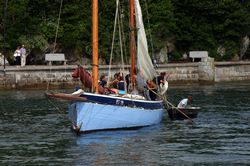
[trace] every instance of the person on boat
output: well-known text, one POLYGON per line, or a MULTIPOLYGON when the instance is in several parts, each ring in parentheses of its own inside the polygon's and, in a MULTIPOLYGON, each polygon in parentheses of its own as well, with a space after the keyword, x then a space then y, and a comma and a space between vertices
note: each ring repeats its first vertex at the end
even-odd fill
POLYGON ((159 86, 159 91, 161 95, 164 95, 166 92, 168 88, 168 81, 167 81, 169 77, 171 74, 172 73, 162 72, 161 71, 160 75, 154 78, 153 81, 157 86, 158 88, 159 86))
POLYGON ((168 88, 168 81, 167 81, 171 74, 171 73, 162 72, 161 75, 159 82, 159 86, 160 94, 163 95, 167 92, 168 88))
MULTIPOLYGON (((106 75, 104 74, 103 74, 100 76, 99 85, 100 86, 103 88, 104 88, 103 94, 119 94, 119 92, 117 88, 119 87, 117 87, 118 85, 118 80, 116 80, 118 78, 114 78, 116 79, 112 81, 109 81, 108 83, 108 79, 106 75), (110 86, 112 87, 109 87, 110 86)), ((115 75, 116 75, 115 77, 119 76, 117 77, 119 77, 120 73, 116 73, 115 75)))
POLYGON ((129 72, 125 77, 126 85, 126 89, 128 93, 129 91, 130 88, 129 88, 131 81, 131 74, 129 72))
POLYGON ((107 78, 105 74, 103 74, 100 76, 99 85, 102 85, 100 86, 105 87, 107 84, 107 78))
POLYGON ((122 75, 119 75, 118 79, 117 88, 119 90, 125 90, 125 83, 122 75))
POLYGON ((113 80, 111 81, 109 85, 111 86, 109 87, 116 88, 117 90, 117 85, 119 81, 118 78, 120 74, 119 73, 115 73, 114 76, 113 80))
POLYGON ((140 95, 144 95, 145 88, 147 87, 146 81, 144 80, 142 71, 140 71, 134 74, 137 74, 135 75, 136 85, 136 90, 139 92, 136 92, 140 95))
POLYGON ((177 107, 180 108, 185 108, 191 104, 192 102, 192 96, 188 96, 187 98, 181 100, 177 107))
POLYGON ((161 71, 160 75, 159 75, 153 79, 154 83, 158 85, 158 86, 162 83, 168 80, 168 79, 171 74, 172 73, 162 72, 161 71))
MULTIPOLYGON (((129 71, 129 72, 125 77, 126 86, 127 92, 131 92, 132 90, 132 80, 131 76, 133 76, 130 74, 133 73, 135 77, 135 81, 136 79, 136 73, 137 73, 135 68, 133 72, 131 72, 131 68, 129 71)), ((136 83, 135 84, 136 86, 136 83)))
POLYGON ((157 87, 153 81, 151 80, 147 80, 146 84, 147 82, 147 87, 149 91, 149 96, 151 100, 156 100, 157 96, 157 87))

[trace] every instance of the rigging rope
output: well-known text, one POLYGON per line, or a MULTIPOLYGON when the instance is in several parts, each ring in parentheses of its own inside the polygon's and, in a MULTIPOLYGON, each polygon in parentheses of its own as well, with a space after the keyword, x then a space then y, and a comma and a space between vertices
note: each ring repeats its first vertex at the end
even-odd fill
MULTIPOLYGON (((53 53, 54 55, 57 40, 59 26, 61 13, 62 8, 63 0, 61 0, 60 5, 60 7, 58 17, 56 31, 55 37, 53 51, 53 53)), ((50 90, 49 89, 49 86, 52 79, 51 74, 51 64, 50 66, 50 75, 51 79, 50 77, 48 83, 47 81, 47 86, 46 91, 50 90)), ((65 74, 66 72, 66 67, 65 69, 65 74)))
MULTIPOLYGON (((119 32, 120 46, 121 55, 122 65, 122 74, 125 85, 124 88, 125 86, 126 87, 125 75, 124 76, 125 71, 124 66, 124 61, 123 50, 122 37, 121 28, 121 24, 122 24, 120 20, 120 17, 118 17, 118 23, 119 27, 118 25, 119 32)), ((127 93, 127 92, 126 88, 125 88, 125 92, 127 93)))
MULTIPOLYGON (((154 68, 156 64, 155 63, 156 57, 153 45, 152 33, 149 19, 149 14, 148 9, 147 0, 145 0, 145 5, 147 17, 148 26, 149 32, 150 43, 151 49, 153 60, 154 68)), ((158 92, 160 88, 158 84, 157 83, 157 86, 158 92)), ((156 82, 158 82, 159 81, 157 76, 156 78, 156 82)))
POLYGON ((64 0, 61 0, 59 13, 58 18, 56 32, 54 44, 53 53, 55 52, 56 43, 57 39, 59 26, 60 20, 61 12, 63 1, 64 0))
POLYGON ((155 53, 153 45, 152 35, 151 31, 152 33, 149 19, 149 14, 148 9, 147 0, 145 0, 146 12, 147 16, 147 20, 149 28, 149 31, 150 43, 152 51, 152 55, 155 61, 155 58, 156 60, 155 53))
POLYGON ((121 25, 122 39, 122 45, 124 49, 124 53, 126 60, 127 63, 128 61, 127 56, 128 58, 127 54, 126 47, 126 41, 124 31, 124 24, 123 26, 124 21, 123 20, 124 16, 124 12, 122 7, 121 6, 121 2, 119 5, 120 15, 121 25))
MULTIPOLYGON (((124 72, 125 74, 124 64, 123 45, 123 39, 122 35, 123 27, 121 20, 122 20, 122 13, 119 0, 117 0, 116 3, 116 8, 115 21, 113 35, 112 44, 110 60, 109 65, 108 82, 110 82, 111 70, 112 59, 113 57, 114 43, 116 31, 117 22, 118 24, 119 41, 120 47, 121 58, 122 68, 122 72, 123 80, 125 80, 125 77, 124 72), (121 17, 118 17, 118 13, 119 15, 121 17)), ((124 88, 125 86, 126 88, 126 82, 125 84, 124 88)), ((125 92, 127 92, 125 88, 125 92)))
POLYGON ((113 32, 112 42, 111 51, 110 59, 109 64, 108 80, 108 82, 110 82, 111 68, 112 60, 113 56, 114 44, 116 29, 118 14, 118 10, 119 0, 116 0, 116 7, 115 20, 113 32))

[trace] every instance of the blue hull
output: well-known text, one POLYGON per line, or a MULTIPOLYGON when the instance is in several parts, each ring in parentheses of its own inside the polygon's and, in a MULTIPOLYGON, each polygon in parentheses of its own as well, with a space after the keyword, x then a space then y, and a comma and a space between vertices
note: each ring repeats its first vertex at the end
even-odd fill
POLYGON ((162 101, 156 101, 134 100, 125 98, 110 96, 95 94, 88 93, 84 93, 83 97, 85 97, 89 100, 85 102, 74 102, 69 105, 69 119, 71 120, 73 128, 74 129, 79 132, 86 132, 100 130, 105 130, 127 128, 131 128, 147 126, 157 124, 161 122, 164 110, 162 101))

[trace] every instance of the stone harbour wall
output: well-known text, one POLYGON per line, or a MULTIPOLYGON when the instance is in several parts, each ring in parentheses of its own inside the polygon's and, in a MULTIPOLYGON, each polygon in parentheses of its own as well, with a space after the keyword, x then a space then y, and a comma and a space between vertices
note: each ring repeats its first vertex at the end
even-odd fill
POLYGON ((51 67, 45 66, 27 66, 24 68, 19 68, 8 66, 7 65, 5 73, 1 71, 0 78, 0 89, 46 89, 48 85, 49 86, 55 88, 65 88, 69 86, 73 86, 75 83, 72 78, 71 75, 73 68, 68 66, 64 69, 62 67, 58 66, 50 68, 51 67))
POLYGON ((199 63, 180 63, 176 64, 169 64, 159 65, 157 69, 158 73, 165 71, 170 74, 170 76, 168 80, 169 82, 182 83, 188 83, 197 82, 199 81, 198 64, 199 63))
MULTIPOLYGON (((158 65, 157 70, 158 73, 165 71, 171 74, 169 78, 169 83, 180 84, 205 83, 203 82, 212 83, 220 82, 239 81, 250 81, 250 62, 246 61, 242 62, 214 62, 214 58, 205 58, 201 62, 183 63, 176 63, 164 64, 158 65)), ((77 65, 63 65, 59 66, 26 66, 23 68, 17 68, 14 66, 6 66, 5 71, 3 67, 4 66, 0 66, 0 89, 44 89, 49 88, 53 89, 58 88, 70 88, 81 84, 79 80, 76 80, 71 77, 71 75, 74 69, 77 68, 77 65)), ((117 72, 122 71, 121 65, 114 65, 111 69, 111 77, 117 72)), ((100 66, 99 68, 100 74, 104 73, 108 75, 109 67, 107 66, 100 66)), ((125 74, 128 73, 129 66, 125 66, 125 74)), ((91 72, 91 66, 85 66, 88 71, 91 72)))
POLYGON ((202 82, 214 82, 215 71, 214 58, 206 57, 208 58, 202 58, 201 62, 199 62, 198 69, 198 73, 199 81, 202 82))
POLYGON ((215 82, 222 82, 239 81, 249 81, 250 79, 250 62, 216 62, 215 65, 215 82))

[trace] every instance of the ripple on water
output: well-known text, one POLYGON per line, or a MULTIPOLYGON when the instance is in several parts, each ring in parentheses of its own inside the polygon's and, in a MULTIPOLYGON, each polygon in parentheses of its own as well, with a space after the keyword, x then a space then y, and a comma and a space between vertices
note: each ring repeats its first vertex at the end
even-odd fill
POLYGON ((250 102, 250 84, 244 84, 238 85, 223 85, 188 87, 184 86, 175 88, 170 87, 169 92, 169 97, 172 103, 178 103, 180 99, 192 93, 194 99, 194 105, 201 106, 202 108, 193 124, 188 121, 170 121, 166 113, 161 124, 136 130, 127 130, 100 132, 84 135, 76 136, 70 129, 70 125, 66 116, 66 111, 67 104, 60 101, 53 101, 53 104, 62 109, 59 112, 44 96, 44 91, 8 91, 0 92, 0 116, 0 165, 104 165, 195 165, 248 165, 250 162, 250 102))

